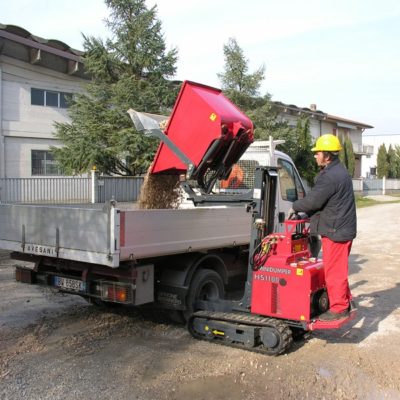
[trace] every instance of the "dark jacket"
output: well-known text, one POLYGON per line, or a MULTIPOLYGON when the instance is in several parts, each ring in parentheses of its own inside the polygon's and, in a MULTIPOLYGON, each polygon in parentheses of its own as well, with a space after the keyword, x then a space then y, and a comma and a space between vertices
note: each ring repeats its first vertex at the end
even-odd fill
POLYGON ((356 238, 356 211, 352 180, 345 168, 338 159, 335 159, 324 168, 317 176, 314 187, 304 198, 298 200, 293 203, 293 210, 300 212, 304 212, 311 216, 310 229, 311 234, 318 234, 329 238, 334 241, 347 241, 356 238))

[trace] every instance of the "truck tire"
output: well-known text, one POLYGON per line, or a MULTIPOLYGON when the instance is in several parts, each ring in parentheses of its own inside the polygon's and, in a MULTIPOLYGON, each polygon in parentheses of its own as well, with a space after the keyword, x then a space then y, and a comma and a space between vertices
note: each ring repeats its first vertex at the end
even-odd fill
POLYGON ((183 313, 186 322, 195 310, 196 312, 195 306, 196 300, 216 300, 224 298, 224 286, 222 278, 216 271, 208 269, 199 269, 194 275, 189 288, 186 304, 187 308, 183 313))

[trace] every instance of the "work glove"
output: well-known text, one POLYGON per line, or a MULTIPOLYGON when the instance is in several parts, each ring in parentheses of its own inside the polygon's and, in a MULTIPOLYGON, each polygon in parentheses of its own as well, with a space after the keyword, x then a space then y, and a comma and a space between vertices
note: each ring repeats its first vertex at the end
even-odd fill
POLYGON ((292 208, 291 207, 288 211, 288 218, 289 220, 294 219, 295 219, 295 217, 297 214, 297 212, 292 208))

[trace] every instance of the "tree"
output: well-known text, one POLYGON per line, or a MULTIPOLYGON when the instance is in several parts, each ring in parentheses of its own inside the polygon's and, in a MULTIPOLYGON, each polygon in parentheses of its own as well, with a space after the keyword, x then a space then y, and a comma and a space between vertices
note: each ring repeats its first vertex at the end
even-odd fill
POLYGON ((297 145, 295 149, 294 157, 292 157, 297 168, 301 176, 306 179, 309 185, 313 186, 314 182, 314 178, 318 171, 318 167, 315 161, 314 156, 311 150, 312 139, 310 131, 310 123, 309 118, 305 117, 298 119, 295 131, 297 140, 297 145))
POLYGON ((148 10, 144 0, 105 0, 110 12, 110 16, 106 23, 113 36, 105 41, 91 36, 84 36, 84 68, 91 78, 85 93, 76 96, 69 109, 71 123, 56 124, 56 136, 65 146, 59 149, 52 148, 58 161, 66 173, 73 174, 88 172, 95 164, 98 171, 109 174, 130 175, 139 174, 146 171, 153 157, 157 144, 156 140, 144 137, 136 131, 127 113, 129 108, 152 113, 168 114, 179 89, 168 80, 176 71, 177 49, 166 50, 160 21, 156 17, 156 5, 148 10))
POLYGON ((346 168, 347 169, 350 176, 352 177, 354 176, 355 166, 355 157, 352 143, 350 138, 346 137, 343 142, 343 139, 340 140, 342 146, 342 150, 339 153, 339 158, 342 163, 346 168))
POLYGON ((377 176, 380 180, 381 179, 388 176, 388 168, 387 155, 387 151, 384 143, 378 148, 377 161, 377 176))
POLYGON ((398 160, 395 149, 393 148, 391 144, 390 143, 387 153, 387 157, 388 173, 387 177, 392 179, 396 179, 397 178, 398 166, 399 161, 398 160))
POLYGON ((269 94, 260 97, 259 92, 261 84, 264 79, 265 65, 260 66, 258 70, 252 74, 248 73, 248 61, 245 57, 243 51, 234 38, 230 38, 227 44, 223 47, 225 63, 224 69, 224 73, 216 75, 220 78, 222 88, 227 96, 246 113, 253 122, 255 126, 255 138, 259 140, 268 140, 271 135, 274 139, 285 138, 285 149, 295 147, 295 140, 292 130, 288 126, 287 122, 279 118, 279 112, 272 101, 269 94))
POLYGON ((258 95, 261 83, 264 80, 265 66, 261 65, 254 73, 248 73, 248 61, 245 57, 242 50, 234 38, 229 38, 228 43, 223 46, 224 57, 225 61, 225 71, 222 73, 217 75, 221 82, 223 91, 237 104, 241 107, 244 100, 249 97, 254 97, 258 95))
POLYGON ((224 73, 218 75, 225 93, 228 97, 244 111, 253 122, 255 127, 254 135, 256 140, 268 140, 271 135, 275 139, 281 139, 286 140, 284 144, 279 145, 280 149, 290 155, 298 167, 302 176, 312 185, 317 169, 311 150, 311 136, 309 130, 309 121, 303 120, 299 123, 296 129, 291 128, 285 119, 281 117, 279 108, 272 102, 269 94, 260 97, 259 92, 261 84, 264 79, 265 66, 263 65, 253 74, 248 74, 248 60, 246 59, 242 50, 235 39, 230 38, 227 45, 224 46, 225 65, 225 69, 224 73))
POLYGON ((263 98, 258 98, 258 102, 254 100, 255 107, 251 108, 242 108, 253 122, 255 127, 255 131, 254 135, 257 140, 268 140, 271 135, 275 139, 285 139, 286 141, 282 149, 292 151, 295 149, 296 144, 296 140, 293 129, 289 127, 286 121, 279 118, 279 111, 270 99, 268 94, 263 98))
POLYGON ((399 179, 400 177, 400 147, 399 145, 395 145, 396 163, 396 179, 399 179))

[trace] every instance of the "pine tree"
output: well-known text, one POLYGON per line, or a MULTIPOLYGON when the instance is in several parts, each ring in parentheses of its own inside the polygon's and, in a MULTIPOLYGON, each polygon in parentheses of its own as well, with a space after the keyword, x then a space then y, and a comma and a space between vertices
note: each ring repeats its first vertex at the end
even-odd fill
POLYGON ((269 93, 259 97, 260 86, 264 79, 265 65, 260 66, 253 74, 248 73, 248 61, 236 40, 231 37, 223 48, 225 61, 224 72, 218 75, 225 94, 248 115, 255 125, 255 131, 254 135, 257 140, 268 140, 271 135, 275 139, 285 139, 285 144, 281 145, 281 149, 290 153, 295 149, 297 140, 293 129, 289 128, 287 122, 279 118, 279 111, 272 101, 269 93))
POLYGON ((346 168, 347 169, 350 176, 352 177, 354 176, 355 166, 355 157, 352 143, 350 138, 346 137, 344 140, 341 136, 339 139, 342 147, 342 149, 339 153, 339 158, 341 162, 346 168))
POLYGON ((167 80, 176 72, 177 49, 166 50, 161 23, 156 17, 156 5, 148 10, 144 0, 105 0, 110 12, 110 16, 106 23, 112 34, 112 39, 104 40, 89 36, 84 36, 84 67, 91 79, 85 93, 76 96, 69 109, 71 123, 56 124, 56 136, 65 146, 60 149, 53 149, 56 158, 66 173, 73 174, 88 172, 95 164, 98 171, 109 174, 133 175, 145 172, 153 157, 157 144, 156 140, 147 138, 136 132, 127 113, 129 108, 152 113, 167 114, 175 99, 178 89, 167 80))
POLYGON ((393 148, 391 144, 390 143, 387 154, 388 173, 387 177, 393 179, 397 178, 397 175, 398 163, 395 149, 393 148))
POLYGON ((396 163, 396 179, 400 179, 400 147, 399 145, 395 145, 396 163))
POLYGON ((344 142, 344 146, 346 155, 346 167, 348 171, 350 176, 352 177, 354 176, 355 168, 355 157, 352 143, 350 138, 347 137, 344 142))
POLYGON ((377 176, 380 180, 381 179, 388 176, 388 168, 387 155, 387 151, 384 143, 378 148, 377 161, 377 176))
POLYGON ((296 131, 296 137, 298 138, 294 156, 293 159, 296 166, 301 176, 306 179, 309 185, 313 186, 314 182, 314 178, 318 171, 318 167, 315 161, 314 156, 311 150, 312 138, 310 132, 310 123, 309 118, 303 118, 298 119, 295 131, 296 131))
POLYGON ((227 44, 223 46, 223 49, 225 61, 225 71, 221 74, 217 74, 222 84, 222 88, 226 93, 233 92, 231 93, 241 94, 249 96, 256 96, 259 94, 259 90, 261 83, 264 79, 265 71, 265 65, 260 66, 253 74, 248 73, 248 61, 245 57, 242 50, 234 38, 229 38, 227 44))
POLYGON ((341 149, 339 153, 339 159, 341 163, 342 163, 345 167, 347 162, 346 158, 346 154, 343 137, 344 136, 340 135, 338 137, 341 147, 341 149))
POLYGON ((259 94, 261 84, 264 79, 265 68, 263 64, 254 74, 248 74, 248 61, 245 57, 243 52, 236 40, 231 38, 224 47, 225 67, 224 73, 218 75, 224 91, 226 95, 246 113, 253 122, 255 126, 255 136, 256 140, 268 140, 271 135, 275 139, 281 139, 286 140, 284 144, 279 145, 279 149, 285 152, 291 156, 299 170, 300 174, 312 185, 317 171, 317 167, 311 149, 311 138, 309 120, 305 119, 299 120, 296 128, 289 127, 287 121, 281 117, 279 108, 272 102, 269 94, 260 97, 259 94))

